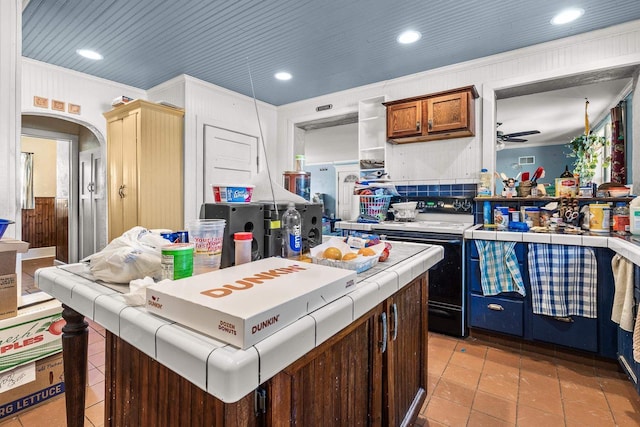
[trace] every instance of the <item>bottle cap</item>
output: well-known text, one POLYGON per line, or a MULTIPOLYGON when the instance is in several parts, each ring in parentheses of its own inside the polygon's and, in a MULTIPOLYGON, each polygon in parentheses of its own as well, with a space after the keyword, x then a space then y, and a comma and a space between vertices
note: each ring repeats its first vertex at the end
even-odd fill
POLYGON ((482 167, 481 172, 487 172, 489 171, 485 168, 483 168, 482 167))
POLYGON ((238 232, 234 233, 234 240, 252 240, 253 238, 252 232, 238 232))

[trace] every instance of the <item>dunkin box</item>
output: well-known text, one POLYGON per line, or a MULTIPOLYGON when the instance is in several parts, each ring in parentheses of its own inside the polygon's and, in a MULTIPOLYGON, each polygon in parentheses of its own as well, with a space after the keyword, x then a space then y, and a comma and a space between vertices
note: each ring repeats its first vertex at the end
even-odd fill
MULTIPOLYGON (((16 367, 6 372, 0 373, 0 420, 14 416, 23 411, 47 401, 53 397, 60 395, 65 392, 65 387, 63 375, 63 362, 62 353, 58 353, 37 361, 16 367)), ((47 424, 43 419, 43 425, 47 424)))
POLYGON ((19 309, 16 317, 0 320, 0 374, 10 370, 18 366, 41 359, 61 351, 62 347, 61 333, 65 322, 62 318, 62 312, 61 303, 56 300, 50 300, 19 309))
POLYGON ((146 307, 148 311, 240 348, 246 349, 307 314, 342 296, 355 288, 357 275, 354 271, 274 257, 173 281, 166 280, 146 288, 146 307))

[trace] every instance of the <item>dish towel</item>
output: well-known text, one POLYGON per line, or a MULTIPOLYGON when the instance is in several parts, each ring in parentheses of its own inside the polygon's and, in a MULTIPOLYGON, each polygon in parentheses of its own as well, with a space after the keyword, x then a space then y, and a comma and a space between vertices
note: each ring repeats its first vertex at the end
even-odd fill
POLYGON ((507 242, 474 240, 479 254, 482 290, 485 296, 496 295, 502 292, 517 292, 524 296, 526 293, 516 255, 515 254, 515 242, 507 242))
POLYGON ((633 333, 632 340, 633 357, 636 362, 640 362, 640 310, 638 310, 633 333))
POLYGON ((633 313, 634 297, 634 279, 633 274, 634 268, 634 264, 623 256, 616 254, 612 259, 612 266, 615 288, 611 320, 616 323, 624 330, 630 332, 634 330, 634 317, 633 313))
POLYGON ((533 313, 550 316, 565 317, 573 315, 591 318, 597 318, 597 266, 595 256, 592 249, 587 247, 529 243, 528 261, 532 298, 533 313))

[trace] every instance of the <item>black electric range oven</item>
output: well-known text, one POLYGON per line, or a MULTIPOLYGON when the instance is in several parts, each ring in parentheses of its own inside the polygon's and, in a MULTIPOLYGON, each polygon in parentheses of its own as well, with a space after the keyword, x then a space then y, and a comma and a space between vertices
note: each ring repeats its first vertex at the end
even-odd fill
POLYGON ((415 220, 410 222, 388 221, 372 225, 373 231, 391 241, 403 241, 439 245, 444 248, 444 258, 429 271, 429 289, 428 320, 429 330, 462 338, 468 334, 465 312, 463 277, 463 235, 465 230, 473 225, 472 199, 461 197, 408 197, 401 201, 417 201, 418 213, 415 220))

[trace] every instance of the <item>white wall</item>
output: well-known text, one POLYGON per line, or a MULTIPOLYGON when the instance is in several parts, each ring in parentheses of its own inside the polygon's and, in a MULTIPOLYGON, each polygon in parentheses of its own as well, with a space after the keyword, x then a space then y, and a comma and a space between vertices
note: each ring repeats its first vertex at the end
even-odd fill
MULTIPOLYGON (((155 101, 164 100, 185 108, 185 122, 184 195, 185 223, 198 218, 200 206, 203 202, 203 192, 208 190, 203 183, 204 124, 210 125, 261 138, 260 126, 264 137, 269 163, 275 163, 276 129, 276 107, 259 101, 257 105, 260 118, 259 124, 253 99, 186 75, 182 75, 149 90, 149 99, 155 101)), ((266 169, 264 148, 259 143, 260 170, 266 169)), ((277 177, 273 181, 280 182, 277 177)))
MULTIPOLYGON (((584 72, 640 63, 640 20, 609 28, 459 64, 322 96, 282 106, 278 110, 278 139, 281 143, 278 148, 279 168, 285 170, 293 160, 293 123, 331 116, 314 112, 316 105, 333 104, 335 116, 340 110, 355 111, 358 100, 385 95, 388 100, 401 99, 474 84, 482 97, 476 101, 476 137, 388 146, 387 168, 394 180, 428 181, 433 180, 457 182, 476 181, 481 167, 495 170, 495 90, 584 72)), ((640 137, 640 131, 633 136, 636 143, 640 137)))
POLYGON ((316 163, 331 163, 335 161, 343 161, 358 160, 358 127, 357 123, 349 124, 318 129, 309 130, 304 133, 304 150, 305 160, 307 164, 316 163))
POLYGON ((20 145, 20 120, 19 107, 20 103, 21 31, 21 21, 22 4, 21 0, 2 0, 0 4, 0 184, 0 218, 17 221, 15 225, 9 227, 5 233, 5 237, 20 237, 15 231, 21 229, 21 221, 18 182, 16 174, 19 159, 17 155, 20 145))

